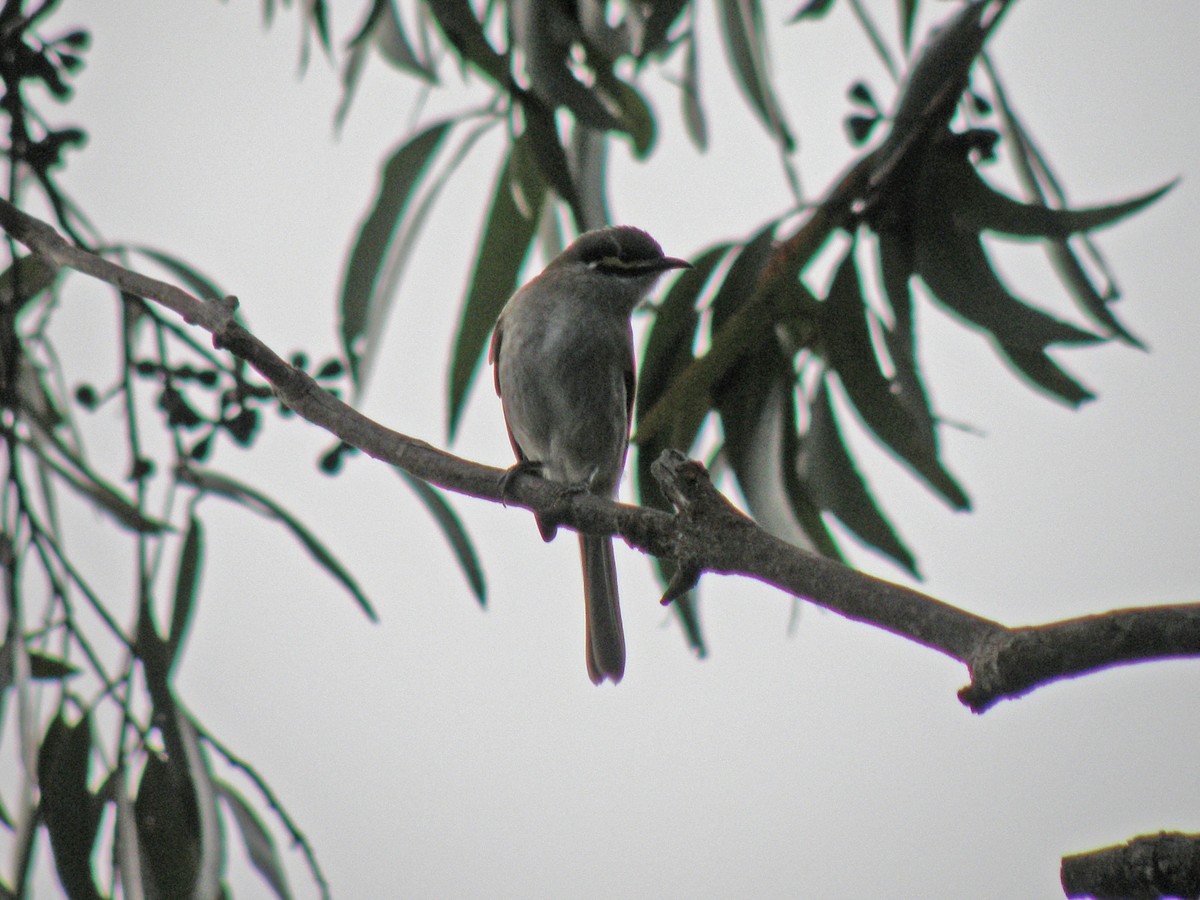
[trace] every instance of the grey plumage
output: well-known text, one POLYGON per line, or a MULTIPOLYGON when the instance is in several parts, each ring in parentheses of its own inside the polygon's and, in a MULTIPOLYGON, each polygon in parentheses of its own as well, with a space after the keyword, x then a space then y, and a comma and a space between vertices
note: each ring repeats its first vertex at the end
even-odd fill
MULTIPOLYGON (((664 256, 656 241, 640 229, 620 225, 584 233, 508 301, 498 320, 489 353, 510 439, 520 466, 536 467, 545 479, 611 499, 616 496, 628 446, 635 389, 634 356, 630 315, 665 270, 690 266, 685 261, 664 256)), ((586 650, 589 678, 598 684, 607 678, 617 683, 624 673, 625 653, 611 537, 580 534, 587 626, 586 650)), ((553 538, 558 524, 540 515, 537 523, 545 541, 553 538)))

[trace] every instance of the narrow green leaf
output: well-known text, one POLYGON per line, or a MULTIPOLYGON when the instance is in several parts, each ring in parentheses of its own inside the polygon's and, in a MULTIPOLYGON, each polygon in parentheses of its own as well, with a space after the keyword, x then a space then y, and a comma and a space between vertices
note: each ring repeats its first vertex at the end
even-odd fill
POLYGON ((903 50, 906 55, 911 50, 913 30, 915 24, 918 5, 918 0, 898 0, 900 24, 900 34, 903 50))
POLYGON ((610 223, 607 199, 607 157, 608 139, 606 134, 576 123, 572 135, 572 144, 575 178, 579 191, 581 206, 584 212, 586 229, 598 228, 610 223))
POLYGON ((1001 353, 1033 387, 1075 408, 1095 398, 1095 395, 1057 365, 1042 348, 1017 347, 998 344, 998 348, 1001 353))
POLYGON ((48 833, 58 876, 66 895, 74 900, 101 900, 92 869, 92 856, 100 820, 100 804, 88 788, 92 738, 90 717, 86 712, 75 725, 68 725, 60 711, 50 723, 39 749, 37 777, 41 796, 39 811, 48 833))
POLYGON ((147 895, 154 897, 193 897, 197 882, 201 852, 198 813, 184 755, 164 755, 148 752, 134 803, 134 818, 137 826, 139 855, 147 895))
POLYGON ((98 510, 108 515, 119 525, 132 531, 145 534, 159 534, 173 529, 170 524, 145 515, 129 500, 115 488, 97 475, 66 444, 56 443, 54 448, 65 456, 70 465, 70 469, 51 456, 38 439, 21 441, 33 451, 41 463, 56 474, 70 487, 98 510))
POLYGON ((1124 326, 1111 311, 1110 302, 1114 297, 1102 296, 1093 284, 1091 279, 1068 242, 1062 240, 1051 241, 1047 249, 1052 262, 1060 277, 1081 308, 1108 334, 1114 336, 1139 349, 1146 349, 1145 345, 1124 326))
POLYGON ((343 128, 364 69, 368 54, 366 44, 358 44, 349 47, 346 52, 345 62, 342 68, 341 77, 342 94, 334 115, 334 125, 335 133, 340 135, 343 128))
POLYGON ((534 195, 522 197, 525 210, 518 206, 513 194, 514 155, 522 151, 515 147, 498 174, 487 219, 480 237, 475 264, 455 339, 449 376, 448 434, 452 440, 481 360, 488 337, 500 312, 508 298, 515 291, 520 270, 532 242, 542 205, 544 187, 538 182, 526 184, 524 190, 534 195))
POLYGON ((464 62, 474 66, 497 86, 507 90, 510 82, 507 58, 497 53, 488 40, 481 23, 477 18, 468 0, 426 0, 426 5, 444 36, 464 62))
POLYGON ((399 287, 422 229, 442 190, 481 137, 501 120, 497 118, 487 118, 469 131, 434 179, 428 183, 418 203, 410 209, 397 233, 390 242, 380 268, 375 290, 376 301, 373 305, 361 352, 364 373, 369 369, 369 361, 374 360, 384 336, 384 323, 399 294, 399 287))
POLYGON ((977 231, 963 231, 955 217, 957 210, 952 181, 949 185, 933 180, 925 182, 914 230, 915 243, 914 258, 915 270, 942 304, 968 321, 990 332, 1004 345, 1041 348, 1053 343, 1089 343, 1099 340, 1098 336, 1057 319, 1024 303, 1011 295, 998 278, 987 257, 977 231))
POLYGON ((1081 209, 1054 209, 1039 203, 1023 203, 998 192, 985 182, 966 157, 954 160, 952 172, 946 172, 946 177, 952 177, 958 200, 957 216, 963 229, 988 230, 1020 237, 1064 238, 1076 233, 1085 232, 1110 225, 1145 208, 1159 199, 1176 185, 1176 180, 1145 194, 1115 204, 1081 209))
POLYGON ((437 74, 428 61, 420 59, 412 47, 399 16, 396 4, 390 0, 376 0, 375 6, 382 8, 370 28, 369 37, 381 54, 392 66, 429 84, 437 83, 437 74))
POLYGON ((617 121, 622 131, 628 135, 632 143, 635 159, 645 159, 651 154, 656 141, 656 124, 653 112, 641 95, 633 86, 614 76, 609 75, 600 77, 600 84, 616 105, 618 110, 617 121))
POLYGON ((648 56, 660 52, 664 54, 670 51, 671 47, 668 37, 669 30, 689 5, 689 0, 656 0, 651 6, 650 14, 644 22, 641 38, 641 46, 638 53, 639 59, 643 60, 648 56))
POLYGON ((522 153, 527 153, 535 163, 545 184, 554 190, 571 209, 578 231, 586 230, 586 216, 559 133, 553 112, 536 97, 526 93, 521 99, 521 106, 525 127, 517 141, 522 153))
POLYGON ((190 264, 169 253, 143 245, 130 244, 119 246, 113 249, 126 249, 151 259, 178 278, 185 287, 204 300, 219 299, 227 295, 214 280, 190 264))
MULTIPOLYGON (((969 502, 964 491, 940 463, 936 437, 932 418, 922 402, 904 403, 892 382, 882 373, 867 324, 868 310, 863 296, 852 245, 847 251, 831 285, 822 320, 825 351, 830 364, 837 374, 858 414, 883 445, 908 466, 955 508, 966 508, 969 502)), ((917 380, 909 400, 923 399, 923 388, 917 380)), ((915 379, 915 363, 909 374, 915 379)))
POLYGON ((683 119, 689 137, 695 147, 703 153, 708 147, 708 134, 706 118, 700 99, 695 29, 687 33, 683 71, 680 84, 683 119))
POLYGON ((360 358, 360 349, 368 328, 375 322, 374 306, 381 301, 377 291, 379 277, 387 251, 400 225, 417 186, 455 121, 444 120, 429 127, 399 147, 388 160, 381 173, 380 185, 370 211, 362 224, 347 262, 340 301, 341 337, 352 379, 361 390, 363 370, 371 361, 360 358))
MULTIPOLYGON (((825 529, 806 516, 802 500, 793 483, 796 445, 795 372, 772 324, 764 323, 757 328, 747 349, 727 368, 713 387, 712 402, 720 419, 724 441, 722 455, 728 461, 752 515, 764 527, 781 538, 813 550, 836 554, 836 548, 824 543, 825 529)), ((711 305, 711 331, 721 336, 724 327, 755 295, 774 246, 774 222, 751 239, 731 265, 711 305)))
POLYGON ((433 486, 397 467, 396 473, 408 484, 431 515, 449 544, 480 606, 485 607, 487 590, 484 574, 473 544, 460 519, 443 494, 433 486))
POLYGON ((191 620, 200 579, 204 545, 204 529, 199 519, 193 515, 189 519, 188 527, 181 549, 175 583, 174 599, 166 648, 168 671, 177 663, 191 620))
MULTIPOLYGON (((568 66, 573 44, 583 37, 578 21, 559 4, 520 3, 509 6, 510 26, 522 55, 531 91, 552 109, 563 107, 569 110, 578 122, 599 131, 615 130, 621 126, 605 106, 595 89, 581 82, 568 66)), ((601 68, 596 66, 597 75, 601 74, 601 68)))
POLYGON ((922 131, 931 133, 945 126, 953 113, 959 97, 968 85, 970 68, 983 47, 991 27, 982 25, 982 18, 989 4, 983 2, 971 2, 962 7, 948 22, 934 30, 907 76, 895 114, 889 143, 895 141, 897 145, 911 141, 913 134, 922 131))
POLYGON ((192 468, 181 474, 181 479, 204 492, 224 497, 269 518, 280 522, 297 538, 313 558, 348 591, 359 606, 372 622, 379 621, 372 605, 353 577, 336 558, 299 520, 273 500, 257 490, 226 475, 192 468))
POLYGON ((806 474, 817 503, 834 514, 844 525, 865 543, 877 549, 914 575, 919 577, 914 557, 898 536, 894 528, 881 511, 845 445, 830 400, 827 381, 823 379, 810 406, 811 415, 804 457, 806 474))
POLYGON ((213 781, 217 794, 224 799, 233 816, 243 839, 248 858, 279 900, 289 900, 292 896, 287 884, 286 871, 270 833, 249 804, 231 785, 222 781, 213 781))
POLYGON ((789 23, 794 23, 807 19, 811 19, 815 20, 824 17, 832 7, 834 0, 808 0, 803 5, 799 7, 789 20, 789 23))
POLYGON ((795 143, 769 81, 765 33, 763 27, 761 6, 758 0, 719 0, 722 34, 727 52, 740 88, 769 132, 789 154, 794 150, 795 143))
POLYGON ((217 897, 221 888, 221 880, 224 869, 224 855, 225 841, 222 833, 213 774, 207 758, 200 744, 196 727, 182 707, 176 704, 174 712, 176 727, 197 814, 199 854, 195 892, 195 897, 217 897))
POLYGON ((847 561, 823 516, 805 469, 806 442, 797 431, 794 415, 789 421, 790 427, 781 431, 782 449, 784 463, 783 476, 786 496, 792 515, 816 552, 827 558, 843 563, 847 561))

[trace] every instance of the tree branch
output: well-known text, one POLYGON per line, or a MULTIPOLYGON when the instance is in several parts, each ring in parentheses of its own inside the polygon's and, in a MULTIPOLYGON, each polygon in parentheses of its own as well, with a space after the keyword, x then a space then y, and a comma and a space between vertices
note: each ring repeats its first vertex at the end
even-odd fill
POLYGON ((1099 900, 1118 900, 1184 897, 1193 898, 1200 896, 1200 835, 1162 832, 1155 835, 1137 837, 1122 845, 1108 847, 1086 853, 1062 857, 1060 878, 1066 896, 1072 898, 1090 897, 1099 900))
POLYGON ((373 457, 449 491, 552 514, 557 522, 579 531, 618 535, 640 551, 677 562, 680 574, 663 599, 668 602, 708 572, 749 576, 851 619, 867 623, 927 646, 965 664, 972 682, 958 693, 963 704, 981 713, 1003 698, 1020 696, 1044 684, 1119 664, 1200 654, 1200 604, 1122 610, 1045 625, 1011 628, 962 610, 920 592, 861 573, 775 538, 737 510, 713 487, 703 466, 669 450, 655 463, 655 474, 678 514, 611 502, 585 493, 565 495, 558 486, 526 473, 514 477, 502 497, 500 480, 505 470, 474 463, 378 424, 339 400, 245 329, 235 318, 236 298, 205 302, 170 284, 136 273, 68 243, 54 228, 0 199, 0 226, 32 252, 53 265, 71 268, 165 307, 210 333, 215 347, 227 349, 259 372, 289 409, 373 457))

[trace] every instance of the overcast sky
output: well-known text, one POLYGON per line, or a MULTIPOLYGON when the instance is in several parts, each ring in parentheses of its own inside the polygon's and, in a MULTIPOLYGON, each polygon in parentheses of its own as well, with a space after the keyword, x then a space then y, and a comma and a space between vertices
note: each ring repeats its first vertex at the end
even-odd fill
MULTIPOLYGON (((1200 664, 1189 661, 1128 668, 1053 686, 975 718, 955 699, 966 672, 933 651, 792 600, 752 581, 707 576, 701 587, 710 658, 697 663, 660 605, 647 561, 617 545, 629 664, 621 686, 595 689, 584 674, 581 587, 574 539, 543 545, 527 512, 456 498, 488 572, 490 608, 481 612, 424 512, 392 472, 358 457, 337 480, 318 475, 313 464, 331 438, 303 422, 272 420, 252 453, 223 449, 213 466, 257 482, 315 527, 360 579, 383 619, 372 626, 279 528, 213 499, 199 506, 210 537, 201 604, 179 678, 181 695, 197 717, 266 776, 313 843, 337 897, 1055 897, 1059 857, 1161 829, 1200 830, 1200 664)), ((927 304, 919 309, 921 352, 939 413, 971 428, 944 430, 945 459, 973 496, 975 513, 955 515, 865 441, 859 441, 872 484, 928 576, 924 591, 1007 624, 1032 624, 1132 605, 1195 600, 1200 579, 1195 522, 1200 503, 1197 337, 1200 333, 1197 62, 1200 8, 1188 2, 1016 3, 992 46, 1011 93, 1079 205, 1122 199, 1184 176, 1168 198, 1098 238, 1125 292, 1118 313, 1152 352, 1116 345, 1064 352, 1059 358, 1101 397, 1077 413, 1031 392, 970 332, 927 304)), ((47 116, 81 124, 91 136, 61 181, 108 239, 151 243, 194 262, 240 298, 248 325, 275 350, 335 354, 335 300, 347 245, 376 183, 379 160, 408 133, 414 90, 374 60, 340 141, 331 134, 338 75, 319 55, 297 80, 298 15, 284 10, 264 33, 258 2, 178 4, 63 3, 56 22, 89 26, 95 37, 72 104, 47 116)), ((669 254, 687 256, 720 239, 752 234, 787 203, 772 149, 729 82, 709 4, 701 4, 703 93, 711 115, 712 151, 698 157, 682 138, 672 89, 654 89, 662 146, 646 165, 614 152, 614 217, 650 229, 669 254)), ((433 214, 391 320, 364 411, 399 430, 444 446, 447 355, 500 145, 483 141, 433 214)), ((807 192, 817 197, 853 155, 842 132, 845 86, 864 75, 890 107, 889 84, 841 3, 825 24, 771 29, 779 88, 802 143, 797 162, 807 192)), ((116 311, 108 294, 73 279, 60 342, 69 365, 83 371, 112 357, 116 311)), ((511 455, 489 378, 477 385, 454 452, 497 466, 511 455)), ((1003 256, 1004 274, 1026 294, 1069 315, 1039 249, 1025 245, 1003 256)), ((116 593, 132 583, 118 544, 97 544, 90 568, 116 593)), ((269 896, 231 837, 231 886, 237 899, 269 896)), ((102 455, 117 412, 106 408, 90 425, 92 452, 102 455)), ((890 579, 904 576, 868 551, 852 550, 856 564, 890 579)), ((334 30, 345 37, 362 4, 334 3, 334 30)), ((297 896, 314 895, 298 854, 287 857, 297 896)), ((798 5, 764 3, 774 27, 798 5)), ((894 2, 867 3, 890 23, 894 2)), ((950 4, 924 3, 935 18, 950 14, 950 4)))

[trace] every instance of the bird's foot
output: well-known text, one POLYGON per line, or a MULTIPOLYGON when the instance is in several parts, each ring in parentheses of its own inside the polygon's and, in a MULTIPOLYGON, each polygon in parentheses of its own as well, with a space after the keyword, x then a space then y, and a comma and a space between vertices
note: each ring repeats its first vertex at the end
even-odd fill
POLYGON ((516 476, 520 474, 530 474, 541 475, 543 464, 538 461, 522 459, 506 470, 499 480, 499 487, 502 505, 507 506, 507 499, 512 480, 516 476))

